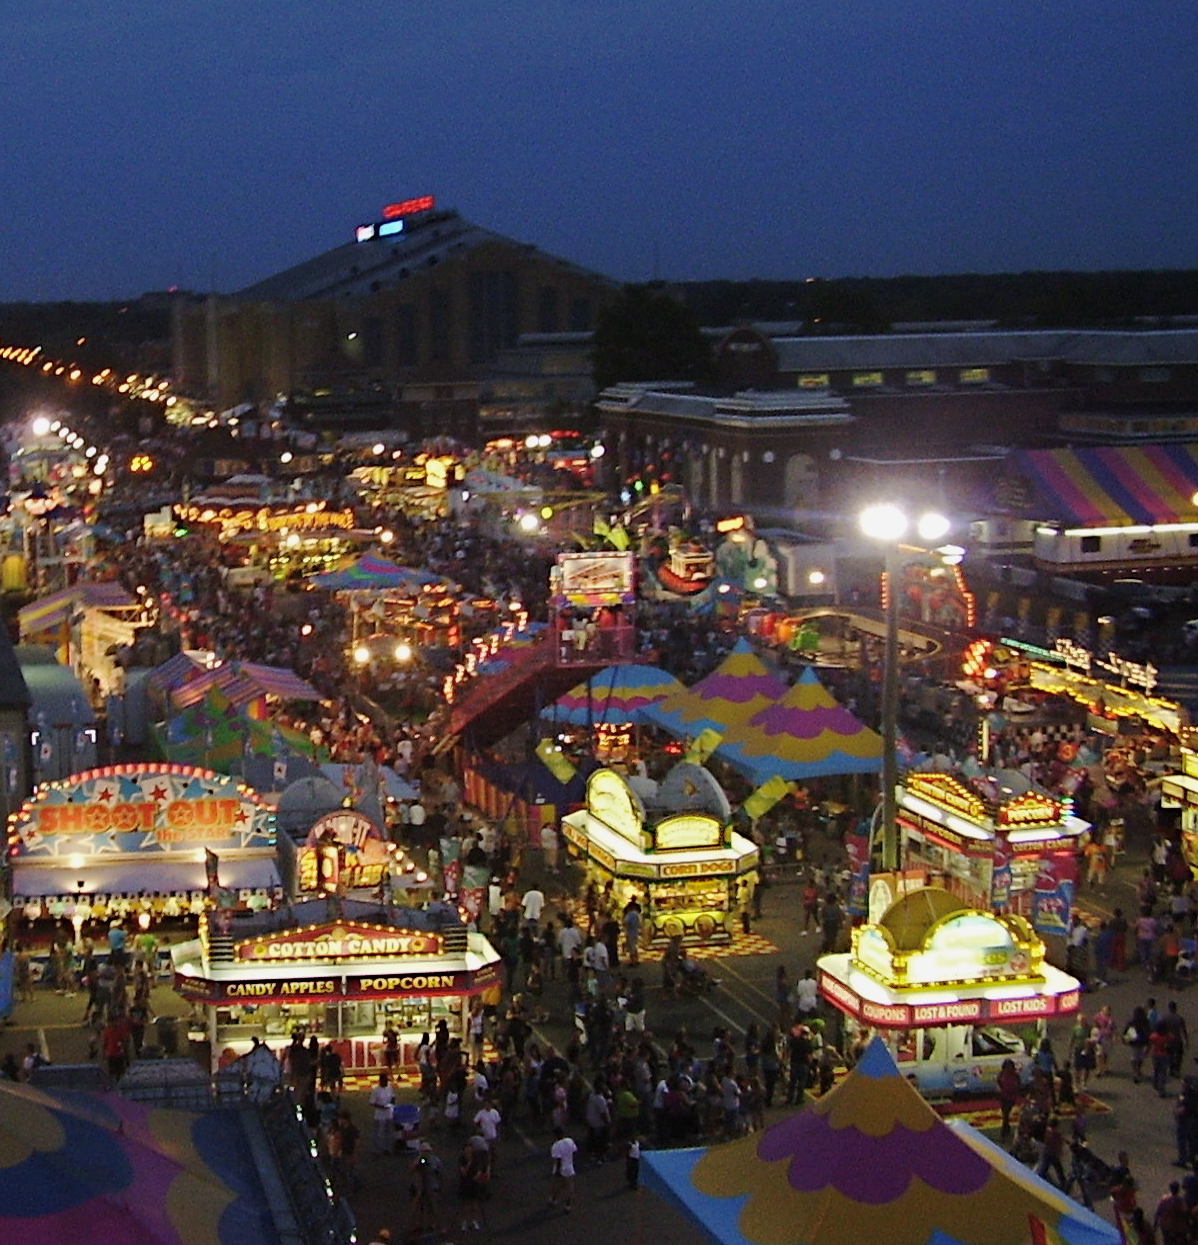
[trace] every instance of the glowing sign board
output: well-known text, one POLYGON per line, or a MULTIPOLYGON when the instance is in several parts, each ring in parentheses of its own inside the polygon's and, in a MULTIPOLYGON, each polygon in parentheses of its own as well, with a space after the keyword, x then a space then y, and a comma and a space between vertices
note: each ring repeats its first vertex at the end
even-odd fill
POLYGON ((435 197, 431 194, 412 198, 388 205, 384 208, 382 213, 384 220, 391 221, 420 212, 431 210, 435 205, 435 197))

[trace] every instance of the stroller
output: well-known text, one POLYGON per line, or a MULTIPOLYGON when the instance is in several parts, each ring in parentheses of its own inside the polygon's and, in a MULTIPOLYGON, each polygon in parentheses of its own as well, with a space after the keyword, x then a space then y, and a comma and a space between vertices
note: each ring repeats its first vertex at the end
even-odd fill
POLYGON ((1071 1160, 1068 1177, 1063 1191, 1068 1195, 1076 1196, 1087 1209, 1093 1209, 1096 1200, 1101 1201, 1110 1196, 1111 1166, 1096 1155, 1082 1139, 1074 1139, 1071 1144, 1071 1160))
POLYGON ((715 977, 697 961, 687 955, 680 959, 677 981, 678 990, 683 994, 698 997, 708 993, 720 984, 720 979, 715 977))

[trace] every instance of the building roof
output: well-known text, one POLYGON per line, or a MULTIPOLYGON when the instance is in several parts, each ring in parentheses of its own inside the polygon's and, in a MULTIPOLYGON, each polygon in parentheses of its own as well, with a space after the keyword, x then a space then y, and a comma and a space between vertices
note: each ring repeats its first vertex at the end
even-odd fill
POLYGON ((455 210, 430 211, 407 219, 403 232, 361 242, 351 241, 242 289, 232 296, 240 301, 287 302, 344 297, 365 296, 489 243, 513 247, 592 280, 605 281, 609 279, 476 225, 462 218, 455 210))
POLYGON ((947 367, 996 366, 1017 361, 1053 361, 1112 366, 1141 366, 1198 363, 1198 329, 1172 329, 1164 330, 1048 330, 1016 331, 994 330, 957 332, 838 336, 780 336, 771 338, 781 372, 822 372, 947 367))
POLYGON ((730 396, 705 395, 658 383, 644 385, 620 384, 603 391, 598 402, 600 409, 679 418, 694 423, 705 423, 739 429, 781 429, 848 424, 855 420, 846 400, 825 391, 786 390, 765 392, 747 391, 730 396))
POLYGON ((33 718, 46 727, 92 725, 95 721, 95 715, 82 685, 73 671, 56 660, 52 650, 45 646, 25 645, 16 648, 15 653, 29 695, 33 718))

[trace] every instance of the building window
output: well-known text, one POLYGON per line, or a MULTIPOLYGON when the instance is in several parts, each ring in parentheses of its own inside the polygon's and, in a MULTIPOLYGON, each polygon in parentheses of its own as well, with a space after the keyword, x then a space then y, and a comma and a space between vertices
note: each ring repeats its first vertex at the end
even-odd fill
POLYGON ((476 271, 471 274, 469 288, 469 353, 472 364, 490 361, 499 350, 514 345, 519 333, 519 307, 517 275, 510 271, 476 271))
POLYGON ((383 360, 383 343, 382 320, 377 316, 370 316, 363 321, 362 328, 363 347, 362 354, 362 362, 364 366, 372 368, 380 367, 383 360))
POLYGON ((959 373, 959 381, 963 384, 982 384, 990 381, 990 369, 985 367, 962 368, 959 373))
POLYGON ((1170 369, 1166 367, 1145 367, 1138 370, 1138 378, 1141 383, 1157 384, 1170 382, 1171 376, 1170 369))
POLYGON ((570 306, 570 313, 569 332, 589 332, 593 327, 593 308, 591 299, 580 297, 572 300, 570 306))
POLYGON ((798 378, 798 387, 811 389, 820 388, 828 388, 830 383, 829 373, 812 373, 800 374, 798 378))
POLYGON ((1190 548, 1198 548, 1198 533, 1190 533, 1188 536, 1188 543, 1190 548))
POLYGON ((414 367, 419 365, 419 340, 416 309, 413 304, 405 303, 397 306, 395 314, 395 336, 396 364, 401 367, 414 367))
POLYGON ((934 370, 928 369, 921 369, 907 371, 905 379, 907 384, 912 386, 929 385, 935 384, 936 380, 936 374, 934 370))
POLYGON ((559 303, 558 290, 550 285, 540 289, 538 300, 538 332, 549 334, 559 332, 559 303))
POLYGON ((1092 535, 1080 537, 1080 552, 1084 554, 1098 553, 1101 552, 1102 542, 1101 536, 1092 535))
POLYGON ((869 372, 858 372, 852 374, 852 385, 855 387, 867 387, 880 386, 885 382, 882 371, 871 371, 869 372))
POLYGON ((451 291, 445 287, 433 287, 429 292, 430 357, 436 361, 447 361, 451 358, 452 346, 452 312, 451 291))

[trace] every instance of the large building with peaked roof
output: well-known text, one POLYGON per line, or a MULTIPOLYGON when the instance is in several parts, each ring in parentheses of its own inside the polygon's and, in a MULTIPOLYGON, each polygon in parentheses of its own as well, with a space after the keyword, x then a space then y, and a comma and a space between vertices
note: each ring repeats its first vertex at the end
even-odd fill
POLYGON ((587 332, 615 283, 600 275, 474 224, 452 210, 424 206, 360 228, 355 239, 232 294, 177 304, 172 328, 174 380, 185 391, 204 395, 221 410, 242 403, 268 404, 283 395, 296 423, 315 428, 402 428, 415 438, 436 434, 469 437, 475 432, 482 383, 500 355, 528 333, 587 332))

